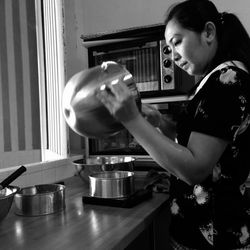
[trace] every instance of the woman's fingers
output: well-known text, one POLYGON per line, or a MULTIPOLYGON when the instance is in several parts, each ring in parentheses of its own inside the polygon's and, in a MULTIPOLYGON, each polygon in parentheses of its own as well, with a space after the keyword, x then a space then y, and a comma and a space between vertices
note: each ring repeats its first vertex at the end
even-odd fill
POLYGON ((123 105, 121 104, 127 100, 130 96, 131 95, 130 91, 126 85, 126 84, 118 80, 117 81, 113 81, 109 84, 105 84, 101 86, 99 90, 97 92, 98 96, 104 104, 108 104, 109 106, 112 102, 114 105, 117 104, 123 105))
POLYGON ((101 88, 96 90, 96 96, 106 107, 110 112, 112 115, 113 111, 113 107, 116 99, 115 97, 107 87, 106 85, 103 85, 100 87, 101 88))
POLYGON ((96 91, 96 95, 98 99, 102 102, 113 116, 117 119, 122 122, 125 122, 134 119, 139 113, 138 109, 135 103, 135 101, 131 92, 124 82, 118 81, 112 81, 111 83, 107 85, 103 85, 96 91))
POLYGON ((113 81, 109 86, 109 87, 111 91, 117 99, 117 100, 121 101, 125 99, 129 96, 131 95, 131 91, 130 90, 125 83, 120 80, 116 80, 118 81, 113 81))
POLYGON ((147 121, 153 125, 153 126, 158 127, 162 118, 162 116, 160 112, 156 108, 152 106, 147 104, 143 104, 141 110, 144 117, 147 121))

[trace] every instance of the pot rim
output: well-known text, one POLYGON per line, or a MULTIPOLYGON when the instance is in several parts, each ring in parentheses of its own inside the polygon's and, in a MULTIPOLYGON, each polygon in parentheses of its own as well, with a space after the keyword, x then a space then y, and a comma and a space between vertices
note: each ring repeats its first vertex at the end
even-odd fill
POLYGON ((113 165, 123 163, 128 163, 133 162, 137 159, 135 157, 129 156, 91 156, 93 157, 84 158, 76 160, 73 161, 74 164, 79 165, 113 165))
POLYGON ((103 180, 115 180, 131 178, 134 176, 134 172, 130 171, 119 171, 116 170, 112 171, 106 171, 90 174, 89 177, 90 179, 103 180), (118 176, 115 176, 115 174, 118 174, 118 176))
POLYGON ((40 196, 44 196, 50 194, 55 194, 57 193, 65 190, 65 185, 59 184, 38 184, 40 185, 35 185, 22 188, 14 195, 17 197, 23 197, 40 196), (57 190, 48 190, 45 192, 39 192, 39 188, 38 190, 37 188, 41 187, 45 187, 46 186, 57 187, 57 190), (30 189, 35 188, 37 192, 35 193, 23 193, 22 191, 30 189))

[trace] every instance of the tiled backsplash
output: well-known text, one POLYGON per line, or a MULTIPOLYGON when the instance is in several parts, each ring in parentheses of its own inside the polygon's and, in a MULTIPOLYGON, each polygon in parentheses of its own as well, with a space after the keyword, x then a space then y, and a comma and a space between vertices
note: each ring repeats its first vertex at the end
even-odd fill
MULTIPOLYGON (((66 159, 48 162, 43 162, 34 164, 30 164, 24 165, 28 170, 25 172, 14 181, 10 184, 15 186, 24 187, 31 186, 41 184, 55 183, 72 176, 76 173, 75 167, 72 162, 74 160, 79 159, 79 157, 74 158, 66 159)), ((0 182, 16 170, 21 166, 12 167, 8 168, 0 169, 0 182)))

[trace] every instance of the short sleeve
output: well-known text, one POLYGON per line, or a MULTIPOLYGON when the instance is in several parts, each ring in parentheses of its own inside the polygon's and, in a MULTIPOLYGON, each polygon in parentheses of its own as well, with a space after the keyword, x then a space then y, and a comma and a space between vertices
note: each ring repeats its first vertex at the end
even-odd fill
POLYGON ((237 129, 248 114, 249 89, 248 85, 250 84, 248 74, 240 69, 228 66, 215 72, 210 76, 202 90, 201 97, 196 110, 194 117, 193 130, 199 132, 207 134, 228 140, 233 140, 234 134, 237 129))

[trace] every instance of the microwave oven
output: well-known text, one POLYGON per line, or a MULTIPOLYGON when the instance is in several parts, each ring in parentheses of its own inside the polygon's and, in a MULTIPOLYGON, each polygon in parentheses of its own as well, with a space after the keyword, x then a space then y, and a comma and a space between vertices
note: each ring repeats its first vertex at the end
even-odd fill
MULTIPOLYGON (((123 65, 132 75, 140 94, 142 103, 147 103, 156 106, 163 115, 171 116, 175 120, 188 101, 187 94, 190 89, 195 85, 195 78, 189 75, 174 64, 171 53, 166 45, 164 38, 164 32, 165 26, 162 24, 156 25, 122 30, 109 33, 104 33, 87 36, 82 36, 83 44, 88 50, 88 57, 89 67, 99 65, 104 61, 115 61, 123 65)), ((125 155, 134 156, 137 158, 150 158, 147 153, 134 139, 127 130, 122 130, 121 132, 111 137, 98 139, 86 138, 86 157, 96 156, 119 155, 125 155)))

